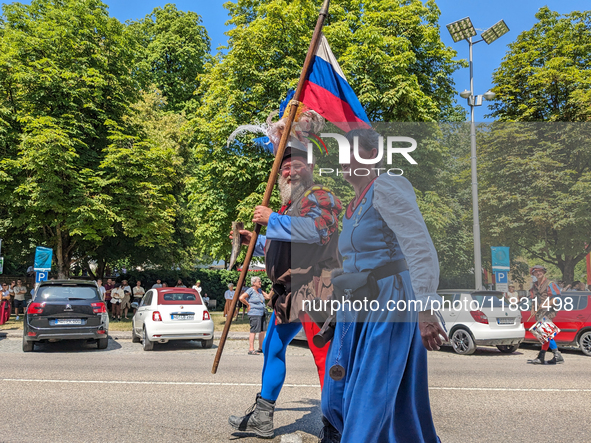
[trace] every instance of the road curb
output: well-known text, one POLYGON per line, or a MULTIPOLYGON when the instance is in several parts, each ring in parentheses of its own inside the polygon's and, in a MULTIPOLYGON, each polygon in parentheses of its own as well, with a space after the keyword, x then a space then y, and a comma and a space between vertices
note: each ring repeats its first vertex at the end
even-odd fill
MULTIPOLYGON (((110 331, 109 338, 116 340, 131 340, 132 336, 131 331, 110 331)), ((0 339, 5 338, 22 338, 23 333, 23 329, 17 329, 13 330, 6 330, 0 331, 0 339)), ((229 332, 228 339, 231 340, 248 340, 249 336, 249 332, 229 332)), ((222 332, 214 332, 214 340, 220 340, 222 332)))

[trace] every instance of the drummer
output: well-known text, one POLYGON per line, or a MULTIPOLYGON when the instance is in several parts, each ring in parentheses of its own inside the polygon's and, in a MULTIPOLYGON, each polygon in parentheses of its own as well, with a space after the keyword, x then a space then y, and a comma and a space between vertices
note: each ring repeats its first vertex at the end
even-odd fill
MULTIPOLYGON (((548 280, 546 276, 547 269, 541 265, 536 265, 530 269, 530 273, 536 280, 533 284, 530 290, 530 295, 532 306, 532 316, 536 308, 535 317, 537 322, 550 322, 556 317, 556 312, 553 308, 553 299, 562 295, 557 284, 548 280)), ((564 359, 558 349, 555 341, 553 338, 542 344, 541 350, 536 358, 532 360, 528 360, 528 363, 535 364, 559 364, 564 363, 564 359), (547 362, 544 360, 546 352, 549 348, 555 356, 547 362)))

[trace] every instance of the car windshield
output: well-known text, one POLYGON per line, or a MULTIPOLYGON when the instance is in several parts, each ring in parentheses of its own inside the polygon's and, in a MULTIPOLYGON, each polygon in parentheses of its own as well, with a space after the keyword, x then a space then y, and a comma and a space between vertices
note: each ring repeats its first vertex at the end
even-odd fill
POLYGON ((184 292, 180 293, 172 292, 158 293, 158 304, 165 305, 180 305, 184 304, 191 305, 202 305, 201 299, 195 290, 195 293, 184 292))
POLYGON ((497 296, 493 295, 482 295, 472 294, 472 299, 477 301, 481 308, 491 308, 502 307, 502 302, 497 296))
POLYGON ((95 299, 99 298, 98 292, 96 288, 97 287, 73 285, 71 286, 40 286, 36 293, 35 300, 80 300, 95 299))

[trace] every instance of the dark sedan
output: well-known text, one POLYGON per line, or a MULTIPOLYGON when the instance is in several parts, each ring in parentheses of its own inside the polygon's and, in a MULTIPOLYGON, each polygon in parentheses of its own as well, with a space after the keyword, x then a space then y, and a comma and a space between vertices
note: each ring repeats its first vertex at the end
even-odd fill
POLYGON ((24 352, 33 351, 35 343, 59 340, 85 339, 95 341, 99 349, 107 349, 108 341, 108 325, 109 321, 105 303, 101 298, 96 283, 92 281, 59 280, 41 282, 27 308, 24 320, 24 328, 22 348, 24 352))

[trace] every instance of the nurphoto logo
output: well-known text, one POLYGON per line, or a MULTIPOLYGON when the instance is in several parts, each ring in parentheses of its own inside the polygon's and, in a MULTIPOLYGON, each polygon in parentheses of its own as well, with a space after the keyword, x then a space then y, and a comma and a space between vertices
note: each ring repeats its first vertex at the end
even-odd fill
MULTIPOLYGON (((378 152, 376 157, 371 159, 364 159, 359 154, 359 143, 358 136, 353 137, 353 154, 356 161, 360 164, 369 166, 367 167, 350 169, 348 168, 344 170, 337 168, 319 168, 319 175, 328 175, 336 173, 336 175, 345 175, 368 176, 372 170, 378 175, 385 171, 387 174, 396 176, 403 175, 403 170, 399 168, 380 167, 376 167, 383 163, 384 155, 384 137, 380 136, 377 148, 378 152)), ((390 167, 393 163, 393 158, 394 154, 401 154, 411 165, 416 165, 417 163, 410 154, 417 148, 417 144, 416 140, 410 137, 398 136, 386 136, 386 165, 390 167), (406 144, 411 146, 400 146, 400 144, 406 144)), ((324 138, 329 137, 333 138, 337 141, 339 150, 339 165, 349 165, 351 162, 351 148, 349 140, 343 135, 336 133, 321 133, 320 137, 324 138)), ((322 145, 326 153, 328 153, 326 146, 321 139, 317 137, 318 141, 317 140, 310 140, 307 147, 308 156, 307 159, 310 164, 314 163, 313 152, 314 146, 319 147, 318 140, 322 145)))

